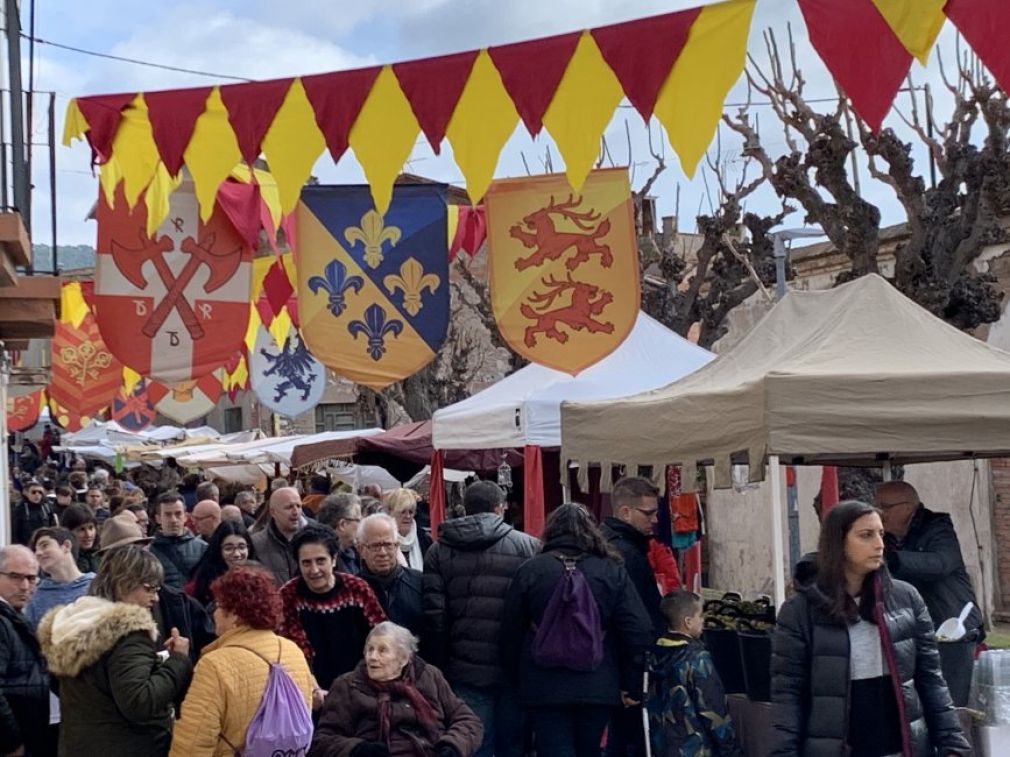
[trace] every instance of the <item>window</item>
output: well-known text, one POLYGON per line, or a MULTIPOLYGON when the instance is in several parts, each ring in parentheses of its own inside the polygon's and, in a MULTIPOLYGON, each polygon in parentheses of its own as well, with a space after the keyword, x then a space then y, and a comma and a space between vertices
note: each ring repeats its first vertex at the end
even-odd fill
POLYGON ((224 433, 227 434, 239 432, 244 430, 242 407, 236 407, 234 408, 224 408, 224 433))
POLYGON ((357 418, 357 411, 355 403, 331 403, 317 405, 315 411, 315 432, 352 430, 358 427, 357 418))

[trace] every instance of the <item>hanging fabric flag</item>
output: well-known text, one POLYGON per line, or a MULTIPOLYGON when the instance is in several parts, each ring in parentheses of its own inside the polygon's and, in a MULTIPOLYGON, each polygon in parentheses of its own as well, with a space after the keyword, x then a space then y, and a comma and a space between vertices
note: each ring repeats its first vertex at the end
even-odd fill
POLYGON ((7 429, 9 433, 22 431, 32 427, 38 421, 44 399, 44 390, 40 390, 7 399, 6 416, 7 429))
POLYGON ((148 395, 148 386, 146 381, 142 379, 135 384, 130 390, 123 385, 113 399, 111 407, 111 418, 128 431, 137 432, 142 431, 153 423, 155 416, 155 411, 148 395))
POLYGON ((209 375, 241 347, 248 319, 251 275, 251 249, 218 206, 207 222, 200 221, 192 182, 186 181, 171 195, 169 216, 150 237, 145 231, 146 211, 141 202, 131 212, 119 191, 114 207, 99 197, 95 295, 97 321, 109 349, 122 362, 144 376, 172 383, 209 375))
POLYGON ((93 416, 109 405, 121 385, 123 366, 105 345, 94 317, 88 311, 78 326, 62 321, 57 322, 54 337, 52 341, 51 380, 48 390, 49 399, 60 406, 70 415, 83 418, 93 416))
POLYGON ((94 415, 82 415, 71 410, 48 397, 48 405, 51 418, 64 430, 71 433, 77 432, 90 425, 93 420, 102 416, 104 408, 94 415))
POLYGON ((639 310, 639 270, 628 173, 624 168, 592 171, 579 195, 572 193, 563 174, 494 182, 487 196, 490 290, 492 306, 499 330, 512 349, 527 359, 574 375, 602 359, 620 345, 632 329, 639 310))
POLYGON ((261 326, 258 332, 254 351, 250 354, 249 361, 251 386, 261 404, 274 412, 289 418, 294 418, 314 408, 322 398, 326 388, 326 368, 310 354, 295 327, 291 325, 282 346, 278 346, 266 328, 261 326))
POLYGON ((223 371, 219 370, 200 378, 167 385, 157 382, 150 382, 148 389, 149 397, 157 413, 174 422, 185 425, 209 414, 214 408, 222 392, 223 371))
POLYGON ((448 328, 449 308, 446 209, 444 185, 395 185, 389 210, 383 215, 376 212, 367 186, 327 187, 305 187, 297 212, 298 256, 298 315, 304 341, 313 355, 330 368, 354 382, 378 389, 410 376, 432 360, 443 342, 448 328))

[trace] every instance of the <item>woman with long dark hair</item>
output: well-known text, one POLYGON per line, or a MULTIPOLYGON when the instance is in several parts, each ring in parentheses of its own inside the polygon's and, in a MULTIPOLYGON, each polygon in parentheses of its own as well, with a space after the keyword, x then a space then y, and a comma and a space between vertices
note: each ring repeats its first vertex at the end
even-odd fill
POLYGON ((230 569, 256 559, 254 545, 243 523, 235 520, 225 520, 216 529, 211 536, 206 549, 194 569, 193 576, 183 589, 205 606, 212 600, 211 583, 230 569))
POLYGON ((885 567, 882 520, 873 505, 847 500, 836 505, 822 522, 816 571, 781 608, 773 642, 772 693, 774 704, 774 755, 878 757, 970 754, 941 671, 932 622, 922 599, 911 585, 891 578, 885 567))
POLYGON ((589 511, 579 504, 563 504, 549 515, 544 528, 542 553, 522 564, 509 588, 502 623, 503 669, 518 678, 519 699, 531 716, 539 753, 558 757, 597 757, 602 734, 614 709, 629 699, 640 703, 643 680, 644 653, 653 640, 650 619, 618 556, 601 532, 589 511), (560 610, 554 591, 568 586, 572 603, 561 613, 586 619, 585 633, 578 637, 596 651, 596 659, 566 659, 565 649, 546 649, 552 642, 538 637, 536 630, 552 623, 546 612, 560 610), (588 587, 591 597, 577 587, 588 587))

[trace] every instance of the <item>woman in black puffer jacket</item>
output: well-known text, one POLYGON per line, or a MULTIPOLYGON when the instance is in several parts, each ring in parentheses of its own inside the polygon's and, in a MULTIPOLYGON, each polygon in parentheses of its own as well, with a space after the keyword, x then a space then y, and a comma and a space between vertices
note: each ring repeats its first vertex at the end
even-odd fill
POLYGON ((970 754, 942 675, 930 616, 918 592, 911 585, 891 579, 884 565, 883 529, 879 514, 871 505, 850 500, 834 506, 822 525, 815 577, 781 607, 773 644, 772 681, 774 744, 772 755, 814 757, 927 757, 970 754))

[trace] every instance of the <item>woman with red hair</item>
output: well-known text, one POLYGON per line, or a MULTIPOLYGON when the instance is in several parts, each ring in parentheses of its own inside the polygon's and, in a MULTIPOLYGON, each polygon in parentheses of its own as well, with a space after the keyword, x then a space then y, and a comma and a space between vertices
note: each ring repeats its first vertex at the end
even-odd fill
POLYGON ((272 575, 258 568, 235 567, 214 581, 210 588, 216 605, 214 618, 218 640, 204 649, 181 709, 181 719, 175 724, 171 752, 172 757, 196 757, 206 755, 229 757, 239 752, 245 743, 246 731, 262 700, 271 664, 279 662, 301 692, 307 708, 312 708, 312 678, 304 655, 295 643, 274 634, 282 613, 281 600, 272 575))

